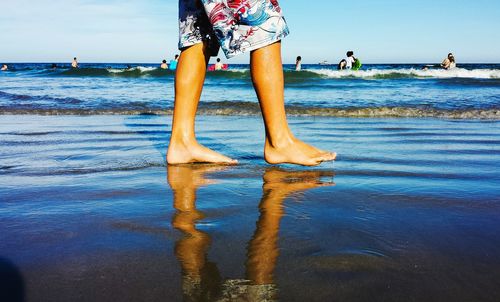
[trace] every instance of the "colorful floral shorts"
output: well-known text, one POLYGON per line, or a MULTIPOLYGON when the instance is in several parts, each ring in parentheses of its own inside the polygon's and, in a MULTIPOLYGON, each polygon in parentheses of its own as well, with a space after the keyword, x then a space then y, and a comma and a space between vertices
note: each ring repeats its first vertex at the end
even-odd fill
POLYGON ((179 23, 180 33, 179 50, 206 41, 212 56, 217 56, 220 44, 227 58, 266 46, 280 40, 289 34, 289 30, 277 0, 179 0, 179 23))

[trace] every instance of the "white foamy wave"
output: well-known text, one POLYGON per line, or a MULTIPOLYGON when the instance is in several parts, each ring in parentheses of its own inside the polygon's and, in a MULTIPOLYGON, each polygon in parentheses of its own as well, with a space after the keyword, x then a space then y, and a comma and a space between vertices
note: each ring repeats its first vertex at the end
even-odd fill
POLYGON ((139 66, 134 69, 136 69, 141 71, 142 72, 147 72, 152 71, 157 69, 157 67, 147 67, 139 66))
POLYGON ((229 67, 226 71, 238 73, 245 73, 250 71, 250 69, 246 68, 233 68, 229 67))
POLYGON ((459 68, 449 70, 439 69, 420 70, 418 69, 389 69, 385 70, 381 69, 374 69, 354 71, 350 70, 342 70, 342 71, 327 69, 321 69, 317 70, 311 69, 307 71, 331 78, 347 78, 351 77, 358 78, 391 78, 404 77, 427 78, 464 78, 487 79, 500 79, 500 70, 496 69, 475 69, 471 70, 459 68))
POLYGON ((156 67, 152 67, 136 66, 138 67, 120 69, 112 68, 107 69, 108 72, 113 73, 119 73, 135 71, 139 71, 142 73, 152 71, 157 69, 156 67))

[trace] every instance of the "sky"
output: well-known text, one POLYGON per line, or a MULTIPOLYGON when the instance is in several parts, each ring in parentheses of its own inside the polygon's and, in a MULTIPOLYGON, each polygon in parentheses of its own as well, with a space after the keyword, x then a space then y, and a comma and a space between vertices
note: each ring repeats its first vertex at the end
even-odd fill
MULTIPOLYGON (((281 0, 280 4, 291 31, 291 35, 283 40, 283 55, 285 64, 294 62, 296 56, 301 55, 304 63, 315 63, 325 60, 336 63, 344 56, 347 50, 352 50, 365 63, 427 63, 440 62, 449 52, 453 52, 458 62, 479 63, 500 63, 500 0, 369 0, 347 1, 317 0, 313 1, 295 0, 281 0)), ((80 62, 95 62, 154 63, 171 57, 177 52, 178 31, 177 14, 178 1, 174 0, 0 0, 0 62, 66 62, 77 56, 80 62)), ((248 54, 231 59, 227 63, 248 63, 248 54)), ((226 61, 221 51, 220 56, 226 61)))

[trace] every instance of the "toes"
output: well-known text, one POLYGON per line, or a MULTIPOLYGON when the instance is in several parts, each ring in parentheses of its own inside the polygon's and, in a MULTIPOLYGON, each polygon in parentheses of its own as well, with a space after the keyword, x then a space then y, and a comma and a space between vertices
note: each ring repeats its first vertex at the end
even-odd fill
POLYGON ((314 158, 309 160, 304 163, 305 166, 317 166, 321 164, 324 160, 322 160, 319 158, 314 158))
POLYGON ((327 152, 315 158, 318 160, 323 161, 332 161, 336 159, 337 154, 334 152, 327 152))

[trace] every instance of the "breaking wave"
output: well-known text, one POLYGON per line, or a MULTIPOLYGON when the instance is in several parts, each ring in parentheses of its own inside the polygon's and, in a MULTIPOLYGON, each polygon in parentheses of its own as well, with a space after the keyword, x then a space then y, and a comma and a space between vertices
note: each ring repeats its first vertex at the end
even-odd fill
POLYGON ((374 69, 354 71, 345 70, 341 71, 328 69, 310 70, 307 71, 328 78, 366 78, 381 79, 404 78, 459 78, 482 79, 500 79, 500 70, 496 69, 472 69, 472 70, 460 68, 456 68, 451 70, 435 69, 422 70, 411 68, 407 69, 374 69))
MULTIPOLYGON (((289 69, 285 69, 285 79, 290 81, 299 80, 330 79, 354 79, 358 78, 363 79, 402 79, 406 78, 421 79, 430 79, 428 78, 443 79, 455 78, 464 79, 487 79, 500 80, 500 69, 474 69, 456 68, 452 70, 446 70, 434 68, 426 70, 414 68, 403 68, 381 69, 375 68, 356 71, 345 70, 341 71, 329 68, 320 69, 312 68, 310 69, 305 69, 299 72, 289 69)), ((132 68, 100 67, 93 67, 74 69, 49 69, 37 70, 35 75, 44 75, 70 77, 127 77, 134 78, 147 77, 158 78, 167 77, 174 78, 175 71, 166 70, 155 67, 142 66, 130 67, 132 68)), ((207 78, 250 79, 250 71, 248 67, 239 67, 233 67, 226 71, 208 72, 207 78)))

